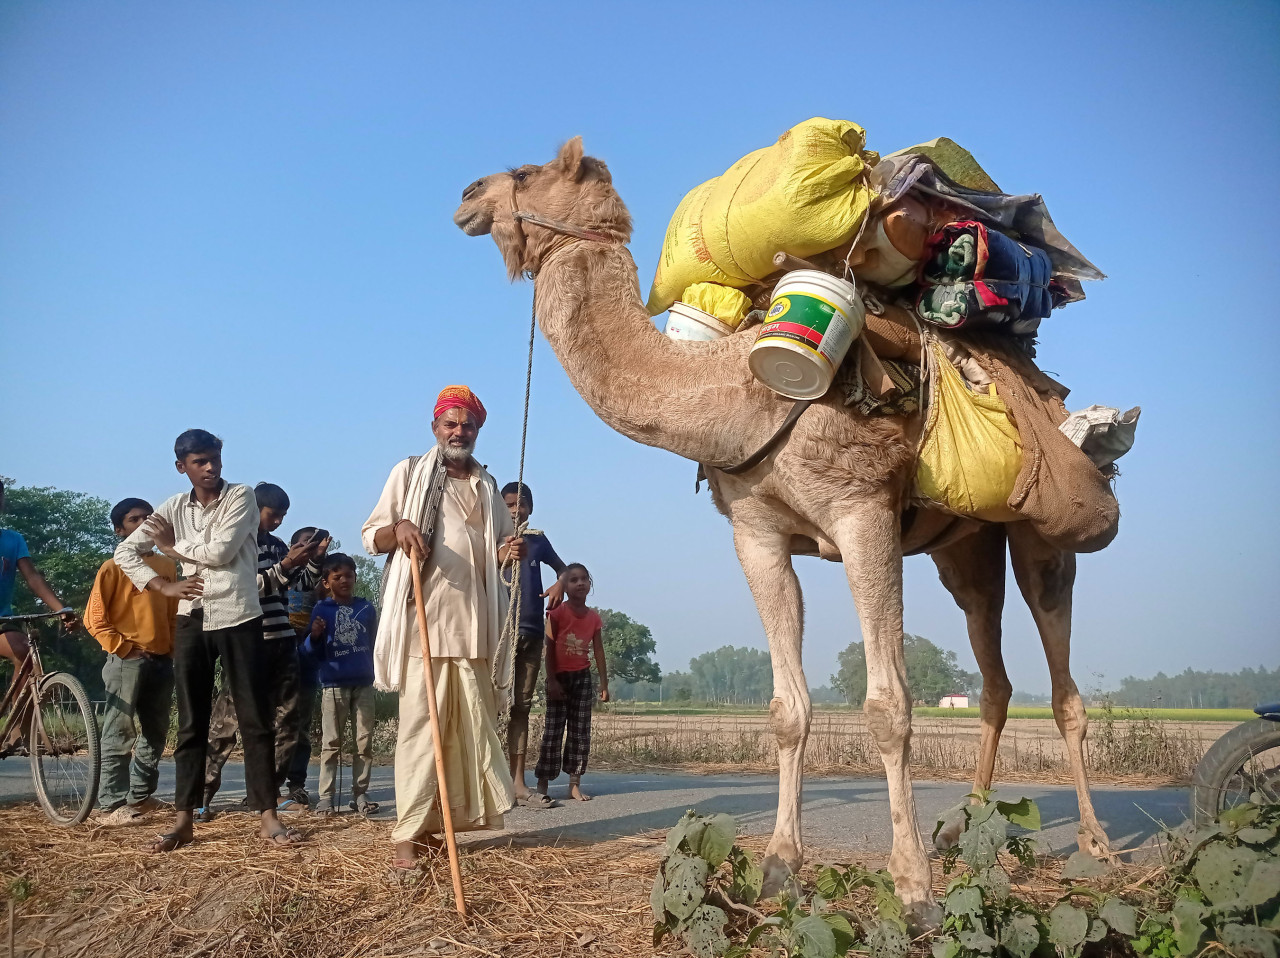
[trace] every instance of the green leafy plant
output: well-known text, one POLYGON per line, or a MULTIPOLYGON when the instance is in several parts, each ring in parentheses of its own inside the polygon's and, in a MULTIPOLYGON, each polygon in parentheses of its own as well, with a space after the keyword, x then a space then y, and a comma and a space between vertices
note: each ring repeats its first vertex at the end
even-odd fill
POLYGON ((812 895, 804 895, 794 881, 774 900, 777 909, 767 915, 753 907, 759 903, 764 880, 763 869, 735 844, 736 824, 730 815, 702 816, 690 811, 669 831, 664 856, 651 890, 650 903, 655 919, 654 946, 672 934, 699 958, 740 958, 755 948, 795 958, 835 958, 848 954, 857 942, 875 958, 903 958, 909 945, 902 902, 895 896, 892 878, 884 870, 872 872, 855 865, 827 866, 819 870, 812 895), (832 902, 864 888, 871 890, 876 904, 875 918, 860 918, 854 912, 835 908, 832 902), (733 945, 729 935, 743 936, 733 945))
POLYGON ((1045 919, 1034 905, 1011 893, 1011 878, 998 859, 1002 851, 1026 866, 1034 865, 1034 847, 1030 837, 1008 833, 1011 824, 1032 832, 1040 829, 1040 813, 1034 802, 1025 798, 1015 802, 991 801, 989 791, 969 795, 966 801, 945 813, 935 829, 934 840, 943 828, 958 821, 963 824, 956 842, 943 856, 943 873, 950 876, 962 862, 966 868, 949 882, 943 900, 944 922, 931 947, 935 958, 973 958, 977 956, 1000 955, 1028 958, 1050 936, 1045 919))
POLYGON ((1208 943, 1219 943, 1230 955, 1253 955, 1276 958, 1280 951, 1280 803, 1261 804, 1256 794, 1253 801, 1225 810, 1210 825, 1195 827, 1189 824, 1167 833, 1168 843, 1166 879, 1153 906, 1149 908, 1132 941, 1135 952, 1160 958, 1197 955, 1208 943))
POLYGON ((668 935, 676 935, 699 958, 713 958, 728 951, 729 941, 725 932, 730 917, 722 905, 729 902, 721 888, 732 888, 745 898, 755 900, 763 883, 763 873, 757 868, 753 871, 747 856, 735 847, 736 823, 728 814, 701 816, 690 810, 668 833, 665 853, 649 897, 655 920, 653 939, 655 947, 668 935), (732 857, 730 875, 724 877, 721 867, 732 857))

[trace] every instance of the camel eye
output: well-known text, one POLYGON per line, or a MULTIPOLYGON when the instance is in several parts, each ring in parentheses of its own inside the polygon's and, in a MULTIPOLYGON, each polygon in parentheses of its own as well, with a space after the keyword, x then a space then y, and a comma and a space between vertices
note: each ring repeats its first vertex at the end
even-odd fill
POLYGON ((520 170, 522 171, 517 171, 514 175, 516 181, 522 183, 526 181, 529 175, 527 171, 520 170))

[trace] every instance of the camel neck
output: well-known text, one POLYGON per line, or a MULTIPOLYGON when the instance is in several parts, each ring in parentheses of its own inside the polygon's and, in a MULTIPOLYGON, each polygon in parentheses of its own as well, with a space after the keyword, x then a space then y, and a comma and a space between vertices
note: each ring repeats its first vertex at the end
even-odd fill
POLYGON ((673 342, 656 329, 641 300, 634 261, 625 247, 580 243, 558 251, 536 276, 535 306, 541 328, 577 391, 608 426, 637 441, 662 448, 697 462, 733 462, 741 458, 744 445, 757 437, 725 426, 723 410, 744 407, 745 391, 754 386, 745 360, 749 344, 734 338, 713 343, 673 342))

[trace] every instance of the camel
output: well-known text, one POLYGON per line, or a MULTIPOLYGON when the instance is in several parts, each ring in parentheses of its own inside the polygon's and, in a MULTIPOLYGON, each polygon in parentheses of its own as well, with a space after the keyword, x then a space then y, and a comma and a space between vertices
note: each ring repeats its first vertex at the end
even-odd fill
POLYGON ((753 379, 746 358, 756 334, 748 329, 714 342, 676 342, 657 331, 644 306, 628 243, 632 222, 603 161, 584 155, 581 138, 573 138, 546 165, 527 165, 484 177, 467 186, 453 221, 469 236, 492 234, 512 281, 524 276, 534 279, 534 309, 543 332, 577 391, 604 422, 627 437, 704 465, 715 507, 731 521, 735 548, 761 618, 771 653, 775 688, 769 711, 779 750, 779 808, 765 860, 767 885, 779 889, 804 860, 800 809, 803 756, 811 719, 811 704, 802 665, 803 605, 792 556, 811 553, 843 563, 865 640, 868 679, 865 718, 881 754, 888 784, 893 840, 888 866, 904 904, 919 926, 935 924, 941 916, 932 896, 930 864, 917 822, 910 775, 911 704, 903 657, 902 558, 926 541, 944 584, 964 612, 974 653, 983 675, 980 750, 974 789, 989 789, 1011 689, 1000 652, 1006 542, 1019 588, 1032 610, 1050 666, 1055 719, 1066 742, 1081 812, 1080 847, 1100 856, 1110 852, 1090 799, 1083 755, 1087 716, 1069 669, 1070 615, 1076 556, 1051 547, 1025 523, 967 523, 962 538, 938 540, 937 533, 952 517, 930 512, 940 521, 913 521, 907 542, 899 532, 913 477, 921 416, 863 416, 831 394, 812 405, 762 463, 738 475, 722 471, 760 448, 781 424, 792 404, 753 379))

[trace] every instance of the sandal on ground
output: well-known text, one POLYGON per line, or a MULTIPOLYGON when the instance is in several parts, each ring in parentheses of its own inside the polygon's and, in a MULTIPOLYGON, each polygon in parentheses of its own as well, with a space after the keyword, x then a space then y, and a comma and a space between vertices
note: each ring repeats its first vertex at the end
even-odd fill
POLYGON ((412 886, 422 879, 422 864, 421 859, 415 860, 398 858, 394 858, 386 870, 386 879, 393 884, 403 886, 412 886))
POLYGON ((520 806, 538 809, 549 809, 558 807, 558 804, 547 795, 537 792, 531 792, 528 796, 520 797, 516 798, 516 804, 520 806))
POLYGON ((312 810, 313 814, 327 818, 335 816, 338 812, 331 803, 325 800, 321 800, 312 810))
POLYGON ((192 839, 175 832, 160 834, 146 847, 149 852, 158 854, 172 852, 191 843, 192 839))
POLYGON ((111 810, 100 814, 97 819, 97 823, 103 826, 108 827, 137 824, 142 819, 142 813, 125 803, 111 810))
POLYGON ((193 810, 193 817, 194 821, 205 823, 211 822, 216 818, 217 814, 210 805, 193 810))
POLYGON ((308 810, 308 806, 297 801, 290 797, 279 801, 276 809, 277 813, 294 813, 303 812, 308 810))
POLYGON ((379 803, 368 800, 366 796, 361 795, 349 804, 349 808, 358 814, 365 816, 376 814, 380 808, 379 803))
POLYGON ((280 831, 268 836, 258 836, 268 844, 280 848, 287 848, 303 843, 305 839, 301 832, 294 828, 286 826, 280 831))
POLYGON ((303 786, 290 786, 287 791, 287 797, 300 805, 308 807, 312 804, 311 798, 303 786))

